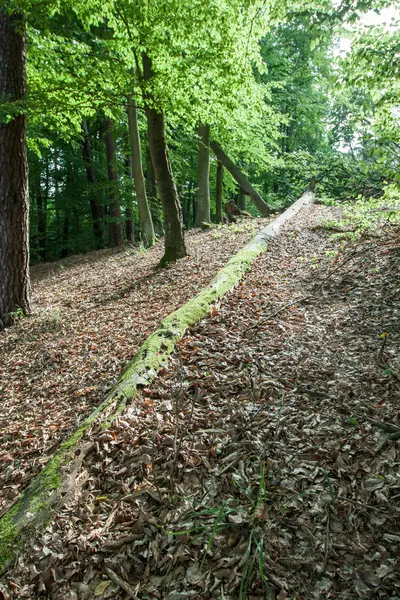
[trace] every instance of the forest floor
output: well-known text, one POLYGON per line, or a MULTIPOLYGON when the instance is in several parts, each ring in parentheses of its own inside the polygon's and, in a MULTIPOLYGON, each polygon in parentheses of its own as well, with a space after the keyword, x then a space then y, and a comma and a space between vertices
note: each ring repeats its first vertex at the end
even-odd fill
POLYGON ((32 267, 31 271, 33 298, 33 314, 0 333, 0 515, 44 466, 60 444, 103 399, 106 391, 115 383, 127 363, 150 333, 158 327, 162 319, 187 301, 204 287, 216 273, 267 221, 263 219, 243 220, 239 225, 219 227, 211 231, 189 231, 186 236, 189 256, 161 271, 157 267, 163 253, 163 240, 150 250, 141 253, 134 247, 121 250, 104 250, 32 267))
MULTIPOLYGON (((189 330, 152 386, 142 390, 108 431, 94 424, 86 435, 86 452, 73 494, 39 538, 26 548, 0 585, 4 599, 49 598, 56 600, 88 600, 92 598, 183 600, 242 600, 375 599, 400 598, 400 441, 386 439, 400 424, 400 248, 398 231, 384 229, 379 236, 353 244, 339 241, 320 227, 336 210, 314 205, 295 217, 238 286, 210 311, 210 315, 189 330)), ((96 290, 100 296, 115 294, 113 274, 107 290, 96 290)), ((140 316, 119 303, 126 321, 140 316)), ((120 340, 106 352, 118 354, 120 340)), ((130 326, 118 335, 131 335, 130 326)), ((67 368, 83 368, 79 361, 67 368)), ((92 308, 102 313, 102 303, 92 308)))

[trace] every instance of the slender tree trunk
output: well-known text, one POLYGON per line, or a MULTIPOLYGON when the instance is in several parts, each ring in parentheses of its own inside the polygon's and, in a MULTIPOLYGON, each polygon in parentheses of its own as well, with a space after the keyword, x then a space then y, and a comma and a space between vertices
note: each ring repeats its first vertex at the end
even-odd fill
MULTIPOLYGON (((151 158, 150 147, 147 142, 146 149, 146 180, 148 197, 155 233, 159 236, 164 235, 164 227, 160 214, 162 211, 162 206, 158 196, 154 170, 151 158)), ((148 138, 148 130, 147 132, 147 140, 148 138)))
POLYGON ((118 189, 118 173, 115 135, 113 131, 114 125, 112 119, 106 119, 106 126, 105 141, 108 173, 109 191, 109 246, 116 247, 123 245, 123 232, 121 220, 121 210, 118 189))
MULTIPOLYGON (((148 104, 146 108, 146 114, 148 123, 149 141, 151 156, 158 188, 163 208, 165 231, 165 252, 160 264, 179 259, 187 254, 184 238, 182 216, 182 211, 168 155, 165 136, 164 115, 152 107, 151 97, 147 96, 148 104)), ((152 76, 152 65, 150 57, 143 53, 143 67, 145 80, 150 80, 152 76)))
POLYGON ((94 169, 93 158, 89 134, 86 118, 83 118, 82 123, 82 127, 84 135, 83 140, 83 157, 86 168, 87 178, 90 185, 89 194, 89 199, 92 219, 95 248, 99 249, 103 247, 103 238, 102 215, 101 205, 97 196, 96 183, 97 183, 94 169))
POLYGON ((62 246, 60 254, 60 258, 65 258, 68 256, 69 234, 69 211, 70 210, 66 209, 64 214, 62 232, 62 246))
MULTIPOLYGON (((132 243, 135 241, 134 224, 133 201, 129 201, 125 209, 125 228, 126 240, 132 243)), ((125 171, 127 176, 133 181, 132 168, 132 158, 130 154, 127 154, 125 158, 125 171)))
POLYGON ((129 135, 132 160, 132 171, 138 205, 139 217, 140 221, 142 242, 146 248, 153 246, 155 242, 155 235, 152 218, 147 198, 145 182, 142 164, 141 148, 136 103, 132 95, 128 100, 128 115, 129 135))
POLYGON ((243 188, 239 188, 238 201, 238 206, 240 210, 245 210, 246 208, 246 196, 242 189, 243 188))
MULTIPOLYGON (((38 234, 39 254, 42 261, 45 261, 46 257, 46 211, 47 207, 46 198, 43 198, 42 190, 41 186, 40 175, 39 178, 36 190, 37 219, 38 234)), ((48 171, 47 176, 48 178, 48 171)))
POLYGON ((222 217, 223 209, 222 205, 223 187, 223 172, 224 168, 222 162, 218 160, 217 165, 216 189, 216 217, 217 223, 222 223, 222 217))
POLYGON ((66 164, 67 168, 65 188, 61 195, 64 196, 63 201, 63 217, 61 237, 62 239, 60 257, 62 258, 66 258, 70 252, 70 205, 69 200, 73 193, 72 189, 74 185, 75 175, 75 169, 73 163, 68 160, 66 164))
POLYGON ((200 125, 198 129, 199 140, 198 159, 198 175, 197 184, 198 188, 197 195, 197 212, 196 216, 195 227, 200 227, 202 222, 211 223, 210 212, 210 196, 209 181, 210 159, 210 149, 209 145, 210 139, 210 129, 209 125, 200 125))
MULTIPOLYGON (((0 325, 13 322, 9 314, 20 308, 27 315, 30 311, 29 248, 29 211, 26 142, 26 120, 24 115, 18 115, 6 124, 0 124, 0 325)), ((26 92, 26 49, 25 24, 22 16, 18 15, 9 16, 5 9, 0 9, 0 101, 19 100, 23 98, 26 92)))
POLYGON ((257 208, 263 216, 269 215, 271 211, 268 206, 257 191, 253 187, 250 183, 247 178, 226 154, 218 143, 213 140, 209 145, 217 157, 231 174, 235 180, 239 185, 245 194, 249 196, 257 208))

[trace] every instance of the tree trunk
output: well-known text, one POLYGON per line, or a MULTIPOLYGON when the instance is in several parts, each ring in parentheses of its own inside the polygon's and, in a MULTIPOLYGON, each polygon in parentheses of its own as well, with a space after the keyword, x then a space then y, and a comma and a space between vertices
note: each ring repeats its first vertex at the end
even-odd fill
POLYGON ((217 157, 231 174, 235 180, 239 185, 245 194, 249 196, 257 208, 264 217, 270 214, 271 210, 262 198, 249 182, 247 178, 226 154, 218 143, 213 140, 209 145, 217 157))
POLYGON ((118 173, 115 135, 113 131, 114 122, 110 119, 106 119, 105 136, 105 140, 108 174, 109 190, 109 243, 110 247, 117 247, 123 245, 123 232, 121 220, 121 212, 118 189, 118 173))
POLYGON ((95 248, 99 249, 103 247, 103 238, 102 215, 101 205, 97 197, 96 183, 97 183, 94 169, 93 158, 88 128, 86 118, 83 118, 82 123, 82 127, 84 135, 83 142, 83 157, 86 168, 87 178, 90 185, 89 192, 89 199, 92 219, 95 248))
POLYGON ((62 236, 62 245, 60 254, 60 258, 65 258, 68 256, 69 234, 69 211, 70 210, 66 209, 64 215, 63 221, 62 236))
MULTIPOLYGON (((36 190, 37 219, 38 236, 39 254, 42 261, 45 261, 46 255, 46 213, 47 205, 46 198, 43 198, 43 196, 41 187, 40 174, 36 190)), ((47 177, 48 179, 48 172, 47 177)))
MULTIPOLYGON (((182 211, 168 155, 165 136, 164 115, 153 108, 152 98, 147 94, 147 101, 146 114, 148 123, 149 141, 152 162, 163 209, 165 229, 165 252, 161 261, 162 265, 170 261, 174 261, 187 255, 183 232, 182 211)), ((152 65, 150 57, 143 53, 143 67, 145 80, 150 80, 152 76, 152 65)))
MULTIPOLYGON (((9 314, 20 309, 27 315, 30 311, 29 246, 29 215, 28 178, 26 144, 26 120, 24 115, 18 115, 6 124, 0 124, 0 325, 12 322, 13 318, 9 314)), ((8 15, 6 9, 1 9, 0 17, 0 102, 21 100, 26 92, 26 49, 25 24, 22 15, 8 15)))
POLYGON ((210 125, 200 125, 198 129, 199 140, 198 157, 198 175, 197 184, 198 188, 197 195, 197 212, 196 216, 195 227, 200 227, 202 222, 211 223, 210 212, 210 196, 209 181, 210 159, 210 151, 209 147, 210 137, 210 125))
POLYGON ((132 96, 128 98, 128 115, 129 135, 132 160, 132 171, 138 205, 139 217, 140 221, 142 242, 147 249, 155 244, 155 235, 152 218, 147 198, 145 182, 142 164, 141 148, 136 103, 132 96))
POLYGON ((224 168, 222 162, 218 160, 217 165, 216 189, 216 217, 217 223, 222 223, 223 218, 222 217, 223 210, 222 209, 223 184, 223 172, 224 168))
MULTIPOLYGON (((160 236, 164 235, 164 228, 161 216, 160 215, 162 211, 162 206, 158 197, 157 188, 155 178, 154 169, 151 158, 150 147, 147 142, 146 149, 146 178, 148 197, 154 228, 157 235, 160 236)), ((148 131, 147 133, 147 140, 148 138, 148 131)))
POLYGON ((238 200, 238 206, 240 210, 246 210, 246 198, 245 194, 242 189, 242 188, 239 189, 238 200))
POLYGON ((69 254, 71 249, 70 238, 70 214, 71 210, 70 205, 70 198, 73 197, 74 191, 73 191, 75 180, 75 166, 69 159, 66 163, 67 170, 66 175, 65 187, 61 195, 63 198, 63 218, 61 238, 61 247, 60 258, 66 258, 69 254))
MULTIPOLYGON (((135 242, 134 223, 133 202, 128 200, 128 203, 125 209, 125 228, 126 240, 131 243, 135 242)), ((132 156, 128 153, 125 157, 125 172, 128 178, 133 179, 132 170, 132 156)))

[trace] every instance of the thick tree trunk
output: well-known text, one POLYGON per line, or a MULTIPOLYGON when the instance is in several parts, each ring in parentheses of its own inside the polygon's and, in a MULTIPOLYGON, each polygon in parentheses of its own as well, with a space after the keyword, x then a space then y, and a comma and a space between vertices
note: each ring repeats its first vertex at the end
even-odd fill
POLYGON ((198 188, 197 195, 197 212, 196 216, 195 227, 200 227, 202 222, 211 223, 210 212, 210 194, 209 181, 210 159, 210 149, 209 145, 210 139, 210 129, 209 125, 200 125, 198 129, 199 140, 198 157, 198 173, 197 184, 198 188))
POLYGON ((155 242, 155 235, 152 218, 147 198, 145 182, 142 164, 141 148, 139 131, 137 113, 137 107, 134 99, 132 96, 128 98, 128 115, 129 135, 132 160, 132 171, 138 205, 139 216, 141 229, 142 242, 146 248, 153 246, 155 242))
POLYGON ((253 187, 250 183, 247 178, 226 154, 218 143, 214 141, 211 141, 210 146, 217 157, 231 174, 235 180, 239 185, 245 194, 249 196, 257 208, 263 216, 269 215, 271 211, 268 206, 257 191, 253 187))
MULTIPOLYGON (((146 180, 148 197, 155 233, 159 236, 164 235, 164 228, 161 216, 162 210, 162 206, 158 196, 155 178, 154 168, 152 163, 149 143, 146 144, 146 180)), ((147 133, 147 141, 148 139, 148 131, 147 133)))
MULTIPOLYGON (((152 162, 163 209, 165 229, 165 252, 161 261, 162 265, 170 261, 174 261, 187 255, 184 238, 182 216, 182 211, 168 155, 165 136, 164 115, 152 107, 151 97, 147 96, 148 104, 146 108, 146 114, 148 123, 149 143, 152 162)), ((148 55, 143 54, 143 66, 145 80, 150 80, 153 74, 151 60, 148 55)))
POLYGON ((82 127, 84 135, 83 142, 83 157, 86 168, 87 178, 90 185, 89 194, 89 198, 93 227, 93 231, 95 244, 95 248, 99 249, 103 247, 103 238, 102 215, 101 205, 97 197, 96 184, 97 183, 94 169, 93 158, 88 128, 86 118, 83 118, 82 123, 82 127))
POLYGON ((217 223, 222 223, 223 218, 222 217, 223 209, 222 205, 223 189, 223 173, 224 167, 221 161, 218 160, 217 165, 216 189, 216 217, 217 223))
MULTIPOLYGON (((18 115, 6 124, 0 124, 0 325, 12 322, 12 318, 9 314, 20 309, 26 314, 30 312, 29 247, 29 216, 28 183, 26 144, 26 120, 24 115, 18 115)), ((25 26, 23 17, 18 15, 10 16, 3 8, 0 12, 0 102, 23 99, 26 91, 26 53, 25 26)))
POLYGON ((115 135, 113 131, 113 121, 107 118, 106 123, 105 145, 106 149, 108 174, 109 190, 109 243, 110 247, 117 247, 123 245, 123 232, 121 220, 121 212, 118 189, 118 173, 115 135))
POLYGON ((242 188, 239 189, 238 200, 238 206, 240 210, 246 210, 246 196, 242 189, 242 188))

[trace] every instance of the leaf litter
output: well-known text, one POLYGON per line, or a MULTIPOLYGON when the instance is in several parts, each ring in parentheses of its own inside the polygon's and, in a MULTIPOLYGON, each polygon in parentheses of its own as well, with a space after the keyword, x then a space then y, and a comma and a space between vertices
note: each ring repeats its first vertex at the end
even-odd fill
POLYGON ((183 304, 205 286, 215 274, 252 236, 265 223, 265 219, 255 219, 233 227, 221 226, 210 232, 191 231, 187 233, 189 256, 162 270, 156 269, 164 250, 161 241, 151 250, 139 252, 133 247, 116 250, 104 250, 32 267, 33 314, 0 334, 0 513, 6 509, 48 461, 59 445, 102 400, 107 389, 115 383, 126 364, 150 333, 155 330, 163 318, 183 304))
POLYGON ((151 387, 145 388, 106 431, 95 423, 85 437, 93 442, 92 450, 85 456, 73 498, 57 512, 55 519, 22 554, 3 580, 3 598, 87 599, 91 598, 198 599, 383 599, 400 597, 400 505, 399 440, 390 438, 400 425, 399 411, 400 269, 399 233, 397 229, 383 229, 379 238, 364 239, 356 244, 333 239, 319 225, 333 210, 314 205, 297 216, 265 255, 259 258, 237 288, 211 309, 209 316, 186 332, 170 361, 151 387))

